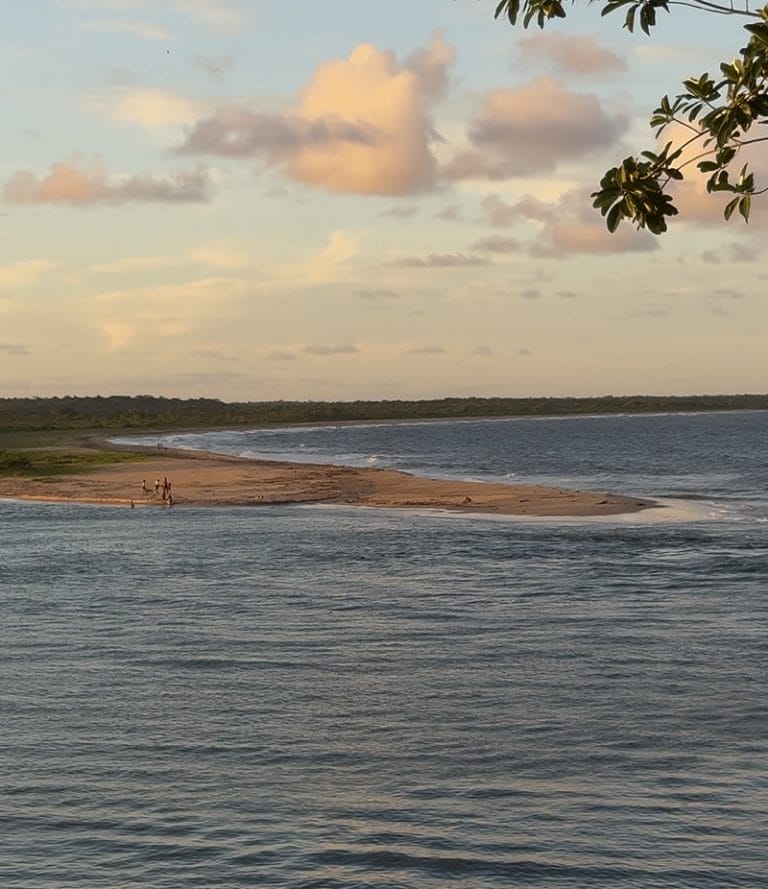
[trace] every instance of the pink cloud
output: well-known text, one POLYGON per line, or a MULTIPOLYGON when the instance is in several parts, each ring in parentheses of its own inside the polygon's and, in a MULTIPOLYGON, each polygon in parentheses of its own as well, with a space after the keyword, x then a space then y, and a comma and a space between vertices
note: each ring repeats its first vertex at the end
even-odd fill
POLYGON ((658 243, 646 232, 638 232, 631 227, 625 226, 613 234, 608 231, 602 219, 598 218, 594 221, 578 221, 549 223, 543 230, 531 252, 539 256, 560 257, 572 254, 608 254, 630 252, 648 252, 658 249, 658 243))
POLYGON ((445 90, 454 52, 438 35, 401 66, 393 54, 365 43, 356 47, 348 58, 320 64, 289 113, 271 114, 240 108, 221 108, 213 116, 199 121, 191 128, 180 150, 185 153, 203 153, 235 158, 259 158, 294 181, 335 192, 362 194, 405 195, 427 190, 435 183, 436 163, 430 147, 436 136, 431 119, 432 105, 445 90))
POLYGON ((631 252, 646 252, 657 250, 659 246, 657 240, 646 231, 638 231, 629 226, 623 226, 615 234, 609 232, 601 215, 591 207, 590 188, 577 188, 564 193, 555 203, 547 205, 533 199, 521 203, 521 212, 534 221, 541 223, 541 229, 531 248, 532 255, 558 258, 572 254, 609 254, 631 252))
MULTIPOLYGON (((679 124, 672 124, 663 130, 658 139, 659 148, 671 140, 673 146, 684 146, 682 155, 678 162, 682 167, 685 179, 671 184, 669 190, 680 215, 673 219, 673 224, 686 224, 702 228, 721 227, 724 223, 723 210, 734 195, 726 192, 707 192, 706 187, 708 176, 697 169, 697 162, 711 158, 700 154, 703 146, 701 140, 690 141, 691 131, 679 124)), ((737 182, 742 166, 747 163, 754 176, 758 190, 768 184, 768 163, 762 143, 745 146, 736 156, 729 166, 730 179, 737 182)), ((768 204, 760 197, 755 197, 752 202, 752 208, 749 221, 749 229, 764 229, 768 224, 768 204)), ((743 229, 743 219, 736 210, 729 224, 737 229, 743 229)))
MULTIPOLYGON (((674 220, 697 227, 709 228, 727 225, 744 230, 744 222, 737 209, 728 224, 724 222, 723 212, 728 202, 736 196, 726 192, 717 192, 707 193, 706 188, 706 175, 701 173, 692 165, 685 169, 685 180, 675 183, 671 189, 673 201, 679 212, 679 216, 674 220)), ((730 168, 731 181, 737 181, 741 167, 748 162, 750 170, 754 173, 758 188, 768 185, 768 165, 759 157, 755 163, 747 152, 741 152, 730 168)), ((768 207, 763 196, 753 198, 748 227, 745 231, 768 228, 768 207)))
POLYGON ((89 205, 101 203, 118 204, 135 201, 164 202, 204 202, 210 198, 211 180, 204 166, 191 170, 172 171, 164 176, 136 175, 111 180, 105 169, 97 162, 87 162, 80 158, 71 162, 55 162, 46 176, 38 176, 29 171, 19 171, 10 177, 4 187, 4 199, 12 203, 89 205))
POLYGON ((605 112, 596 95, 571 92, 551 77, 540 77, 517 90, 497 89, 488 94, 481 109, 468 126, 469 149, 457 154, 443 172, 448 179, 479 178, 496 180, 552 170, 561 162, 582 157, 590 152, 613 145, 627 124, 623 114, 605 112))
MULTIPOLYGON (((527 249, 532 255, 556 258, 572 254, 604 254, 655 250, 659 247, 654 237, 646 232, 639 232, 629 226, 623 226, 614 234, 609 233, 601 215, 591 207, 590 188, 578 188, 566 192, 555 201, 547 203, 528 194, 513 204, 502 201, 497 195, 487 195, 480 204, 487 222, 497 227, 502 227, 530 223, 538 226, 538 233, 527 249)), ((497 245, 499 253, 507 239, 489 235, 485 240, 489 246, 497 245)), ((481 249, 482 240, 473 245, 475 249, 481 249)), ((514 249, 511 242, 508 249, 514 249)))

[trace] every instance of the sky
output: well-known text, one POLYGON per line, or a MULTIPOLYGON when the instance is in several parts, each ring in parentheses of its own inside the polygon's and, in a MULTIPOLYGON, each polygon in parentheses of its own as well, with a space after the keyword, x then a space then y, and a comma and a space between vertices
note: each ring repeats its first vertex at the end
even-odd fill
POLYGON ((566 21, 525 31, 493 17, 496 0, 165 0, 0 0, 3 144, 0 154, 0 396, 147 394, 243 401, 765 392, 768 366, 768 307, 762 249, 768 214, 758 203, 750 223, 722 221, 722 200, 704 197, 701 182, 687 182, 675 201, 682 212, 661 239, 624 224, 611 236, 589 198, 606 169, 655 144, 646 120, 662 95, 678 93, 683 77, 714 71, 744 44, 743 20, 675 8, 649 37, 623 31, 621 13, 601 18, 599 4, 569 7, 566 21))

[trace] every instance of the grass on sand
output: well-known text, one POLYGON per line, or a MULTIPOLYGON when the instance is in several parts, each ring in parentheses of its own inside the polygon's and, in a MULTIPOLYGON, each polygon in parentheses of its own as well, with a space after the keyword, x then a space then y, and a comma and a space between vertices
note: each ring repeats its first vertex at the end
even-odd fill
POLYGON ((81 442, 82 437, 64 432, 1 432, 0 437, 0 477, 16 476, 33 477, 45 477, 80 473, 117 463, 138 462, 146 459, 145 455, 83 446, 81 442))

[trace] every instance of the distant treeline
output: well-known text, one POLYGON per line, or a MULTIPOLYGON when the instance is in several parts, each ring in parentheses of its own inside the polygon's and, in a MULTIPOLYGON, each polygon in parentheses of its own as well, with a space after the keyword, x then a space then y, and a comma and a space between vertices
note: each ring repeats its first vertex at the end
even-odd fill
POLYGON ((286 401, 226 403, 216 399, 179 399, 143 395, 135 396, 23 398, 0 398, 0 430, 155 429, 250 426, 325 422, 446 418, 580 415, 587 414, 741 410, 768 409, 768 394, 743 394, 738 395, 666 396, 607 396, 588 398, 563 397, 543 398, 450 398, 410 401, 398 400, 334 402, 300 402, 286 401))

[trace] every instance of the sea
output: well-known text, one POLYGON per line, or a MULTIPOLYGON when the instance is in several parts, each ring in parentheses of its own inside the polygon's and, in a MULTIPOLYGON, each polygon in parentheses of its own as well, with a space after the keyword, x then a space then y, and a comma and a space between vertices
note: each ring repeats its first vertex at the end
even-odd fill
POLYGON ((5 889, 226 889, 273 886, 300 889, 566 889, 766 889, 768 875, 768 412, 340 424, 153 436, 149 443, 262 458, 392 467, 434 477, 543 484, 652 498, 659 507, 610 518, 521 518, 336 506, 274 506, 154 509, 0 501, 0 888, 5 889))

